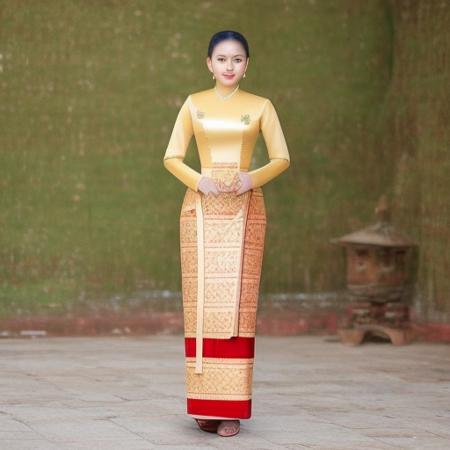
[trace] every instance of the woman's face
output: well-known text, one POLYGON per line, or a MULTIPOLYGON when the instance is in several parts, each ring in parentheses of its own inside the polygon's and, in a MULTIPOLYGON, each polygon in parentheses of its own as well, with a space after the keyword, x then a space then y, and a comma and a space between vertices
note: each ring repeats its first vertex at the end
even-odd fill
POLYGON ((230 39, 222 41, 215 46, 211 58, 207 56, 207 64, 210 71, 214 74, 217 83, 219 83, 225 86, 233 86, 238 84, 247 68, 249 58, 246 57, 245 49, 240 42, 230 39))

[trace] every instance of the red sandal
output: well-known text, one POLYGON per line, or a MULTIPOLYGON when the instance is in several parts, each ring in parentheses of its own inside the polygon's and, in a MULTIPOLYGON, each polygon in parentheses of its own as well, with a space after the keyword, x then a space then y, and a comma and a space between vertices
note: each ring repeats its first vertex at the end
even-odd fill
POLYGON ((227 437, 236 435, 240 430, 240 421, 238 420, 223 420, 218 427, 217 432, 220 436, 227 437))
POLYGON ((221 422, 221 420, 215 420, 209 419, 211 420, 205 419, 197 419, 198 418, 195 419, 198 425, 202 430, 207 432, 216 433, 218 427, 221 422))

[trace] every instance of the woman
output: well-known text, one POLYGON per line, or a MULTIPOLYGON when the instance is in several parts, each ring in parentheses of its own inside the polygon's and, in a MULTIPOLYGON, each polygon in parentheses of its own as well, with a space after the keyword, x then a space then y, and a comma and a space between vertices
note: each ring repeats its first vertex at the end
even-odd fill
POLYGON ((240 419, 250 419, 257 304, 264 245, 266 217, 262 186, 285 170, 290 164, 289 153, 276 111, 270 100, 240 89, 239 82, 245 76, 249 61, 249 50, 247 41, 240 33, 228 30, 216 33, 210 40, 206 62, 215 83, 215 87, 188 95, 178 114, 164 158, 164 166, 187 186, 180 214, 180 237, 186 368, 187 414, 194 417, 201 429, 224 436, 231 436, 239 433, 240 419), (260 131, 263 133, 270 161, 260 168, 249 171, 253 150, 260 131), (201 162, 201 174, 183 162, 190 140, 194 134, 201 162))

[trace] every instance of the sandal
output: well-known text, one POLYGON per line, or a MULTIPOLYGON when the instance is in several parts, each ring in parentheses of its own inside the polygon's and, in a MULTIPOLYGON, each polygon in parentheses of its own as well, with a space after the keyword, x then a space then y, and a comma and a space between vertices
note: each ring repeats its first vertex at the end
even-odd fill
POLYGON ((202 430, 207 432, 216 433, 219 425, 221 421, 219 420, 215 420, 209 419, 211 420, 205 419, 199 419, 195 418, 196 421, 198 425, 202 430))
POLYGON ((236 435, 240 430, 240 421, 238 420, 222 420, 219 425, 217 429, 217 433, 218 435, 226 437, 236 435))

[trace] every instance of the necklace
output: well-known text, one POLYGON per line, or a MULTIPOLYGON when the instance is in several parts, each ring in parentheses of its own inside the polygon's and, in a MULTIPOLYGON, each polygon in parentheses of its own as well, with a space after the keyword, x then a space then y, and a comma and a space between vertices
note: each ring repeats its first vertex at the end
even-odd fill
POLYGON ((238 90, 239 86, 239 83, 234 90, 230 93, 224 96, 218 92, 218 91, 215 85, 214 88, 214 90, 219 98, 223 99, 224 100, 230 97, 238 90))

